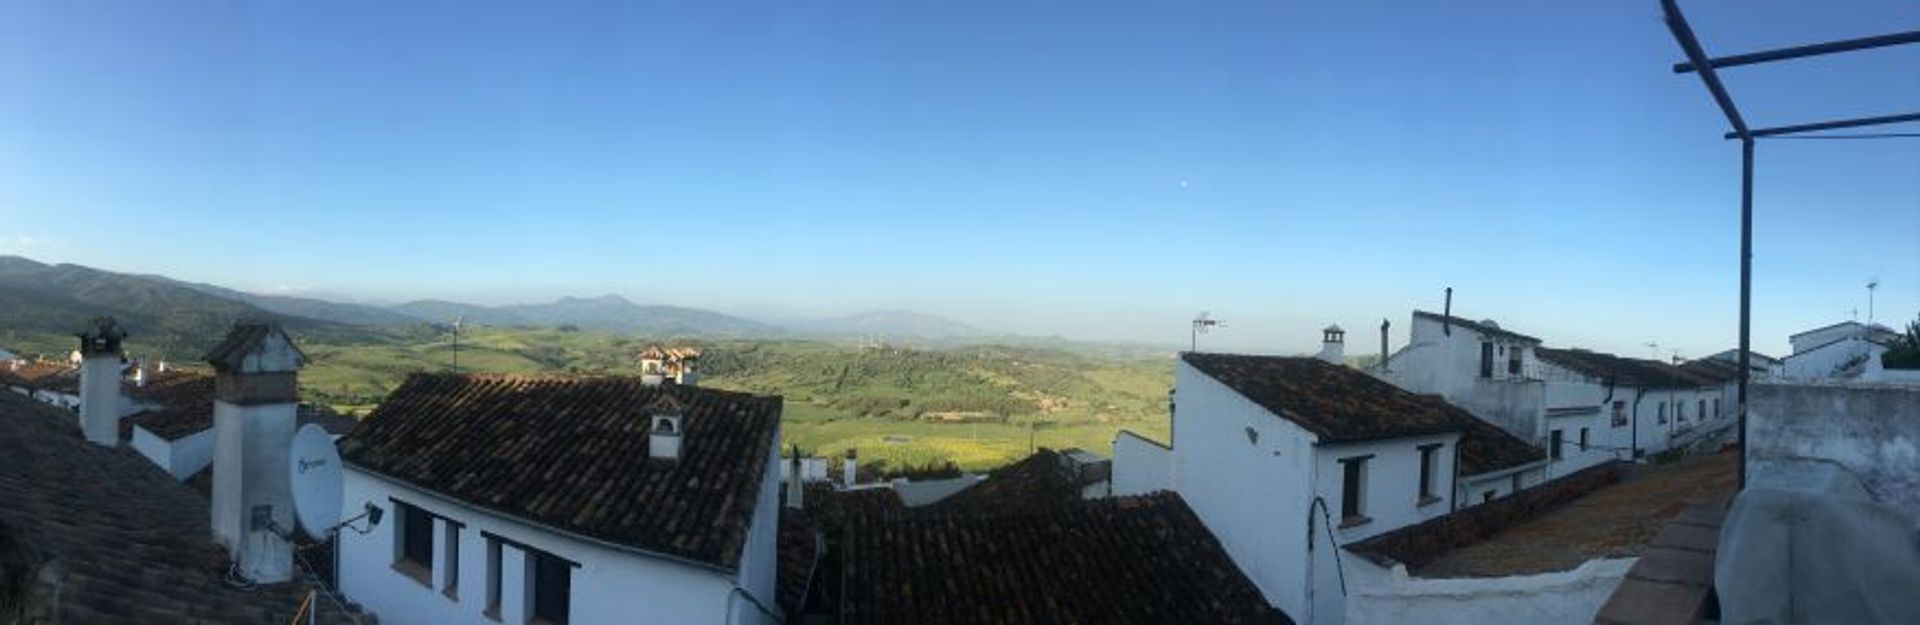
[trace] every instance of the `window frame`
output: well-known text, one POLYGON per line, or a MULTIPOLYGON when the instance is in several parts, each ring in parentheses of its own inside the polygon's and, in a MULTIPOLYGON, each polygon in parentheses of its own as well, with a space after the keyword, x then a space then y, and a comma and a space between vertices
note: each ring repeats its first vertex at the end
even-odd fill
POLYGON ((1578 447, 1579 451, 1584 452, 1589 451, 1589 427, 1583 426, 1579 429, 1578 447))
POLYGON ((436 548, 434 540, 435 515, 416 505, 395 499, 391 501, 395 509, 393 568, 404 576, 432 589, 433 583, 434 559, 436 548), (414 553, 424 549, 424 554, 414 553))
POLYGON ((570 622, 571 609, 572 569, 580 566, 573 561, 536 549, 527 549, 525 558, 529 590, 526 605, 528 613, 527 623, 543 625, 565 625, 570 622), (557 592, 560 603, 556 606, 548 603, 548 592, 557 592), (557 578, 559 587, 556 591, 547 585, 557 578), (544 610, 558 609, 557 615, 544 610))
POLYGON ((1492 379, 1494 370, 1493 366, 1494 356, 1494 343, 1490 341, 1482 341, 1481 345, 1479 377, 1482 379, 1492 379))
POLYGON ((1550 431, 1549 443, 1550 453, 1549 460, 1559 460, 1563 458, 1561 447, 1564 443, 1564 430, 1560 429, 1555 429, 1550 431))
POLYGON ((1372 520, 1366 514, 1365 498, 1366 494, 1366 462, 1375 456, 1368 454, 1337 459, 1342 468, 1341 509, 1340 528, 1346 528, 1364 524, 1372 520))
POLYGON ((1416 446, 1419 453, 1419 479, 1416 506, 1423 506, 1435 503, 1441 500, 1435 487, 1437 468, 1438 451, 1444 447, 1444 443, 1433 443, 1416 446))

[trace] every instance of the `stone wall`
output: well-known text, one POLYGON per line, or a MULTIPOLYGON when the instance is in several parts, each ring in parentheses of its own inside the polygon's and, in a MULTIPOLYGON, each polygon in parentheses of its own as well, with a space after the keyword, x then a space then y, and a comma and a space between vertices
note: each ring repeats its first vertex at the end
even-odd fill
POLYGON ((1406 527, 1345 546, 1346 550, 1385 567, 1398 563, 1417 569, 1453 549, 1479 542, 1505 529, 1540 516, 1595 489, 1617 482, 1625 471, 1623 462, 1610 462, 1590 467, 1508 497, 1461 510, 1418 524, 1406 527))
POLYGON ((1839 463, 1855 474, 1878 501, 1896 507, 1920 524, 1920 389, 1906 386, 1837 383, 1768 383, 1749 386, 1748 476, 1776 469, 1790 459, 1817 459, 1839 463))

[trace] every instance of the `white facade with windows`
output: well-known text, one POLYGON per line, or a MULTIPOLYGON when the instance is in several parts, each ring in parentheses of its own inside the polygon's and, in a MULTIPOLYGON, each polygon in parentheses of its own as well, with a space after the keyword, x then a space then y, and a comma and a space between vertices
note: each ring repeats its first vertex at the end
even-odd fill
MULTIPOLYGON (((1341 444, 1320 444, 1318 437, 1289 420, 1271 412, 1182 360, 1175 363, 1176 406, 1168 481, 1209 528, 1238 565, 1272 603, 1302 623, 1338 623, 1342 609, 1336 547, 1451 512, 1455 453, 1460 434, 1453 432, 1341 444), (1428 493, 1420 493, 1423 458, 1427 464, 1428 493), (1358 462, 1357 482, 1349 482, 1347 466, 1358 462)), ((1153 462, 1158 454, 1115 452, 1116 492, 1137 473, 1150 483, 1157 469, 1136 470, 1130 466, 1135 458, 1153 462)))
POLYGON ((404 484, 348 465, 343 482, 345 509, 357 513, 367 503, 383 509, 383 520, 364 534, 343 528, 338 540, 337 569, 341 594, 378 614, 384 624, 476 624, 661 622, 665 623, 760 624, 777 622, 775 598, 778 462, 777 449, 772 449, 748 539, 737 572, 642 551, 530 523, 404 484))
POLYGON ((1540 340, 1497 328, 1490 321, 1472 322, 1415 310, 1411 320, 1409 344, 1392 354, 1383 366, 1375 367, 1374 374, 1406 390, 1426 394, 1436 394, 1525 440, 1537 440, 1541 435, 1541 392, 1536 351, 1540 340))

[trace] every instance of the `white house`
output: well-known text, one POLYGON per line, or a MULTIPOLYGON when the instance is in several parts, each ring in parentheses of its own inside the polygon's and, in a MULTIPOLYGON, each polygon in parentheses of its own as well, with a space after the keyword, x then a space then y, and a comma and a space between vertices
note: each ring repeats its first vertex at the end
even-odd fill
POLYGON ((1338 623, 1343 608, 1335 547, 1446 514, 1454 508, 1455 478, 1462 473, 1485 473, 1537 462, 1541 452, 1441 400, 1409 393, 1359 371, 1318 359, 1195 353, 1185 353, 1176 363, 1171 445, 1162 446, 1126 433, 1117 440, 1112 474, 1114 495, 1127 495, 1165 488, 1179 493, 1271 604, 1301 623, 1338 623))
POLYGON ((1534 440, 1541 436, 1542 390, 1536 351, 1541 343, 1540 339, 1501 328, 1494 320, 1470 321, 1457 317, 1415 310, 1412 314, 1409 342, 1373 369, 1376 375, 1404 389, 1423 394, 1436 394, 1523 439, 1534 440))
POLYGON ((1545 382, 1550 476, 1557 477, 1612 459, 1631 460, 1666 451, 1695 432, 1717 432, 1733 424, 1734 398, 1730 394, 1737 367, 1680 367, 1652 360, 1627 358, 1588 350, 1543 348, 1539 350, 1545 382))
POLYGON ((781 398, 682 386, 648 384, 637 378, 549 378, 415 374, 339 443, 345 465, 344 508, 358 511, 369 504, 383 511, 386 521, 366 533, 343 532, 338 539, 338 573, 342 593, 393 623, 767 623, 779 620, 775 594, 781 398))
POLYGON ((1881 359, 1887 350, 1903 337, 1892 329, 1878 325, 1867 325, 1849 321, 1799 333, 1788 337, 1794 352, 1782 360, 1781 373, 1784 378, 1803 381, 1842 380, 1920 385, 1920 370, 1886 370, 1881 359))

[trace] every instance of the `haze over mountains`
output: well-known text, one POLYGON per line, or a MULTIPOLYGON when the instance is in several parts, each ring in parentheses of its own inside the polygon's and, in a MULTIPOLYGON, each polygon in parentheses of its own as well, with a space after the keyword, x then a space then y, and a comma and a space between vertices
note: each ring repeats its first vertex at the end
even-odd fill
MULTIPOLYGON (((118 273, 69 264, 48 264, 22 257, 0 255, 0 328, 20 332, 69 333, 93 315, 113 315, 133 331, 150 336, 218 337, 233 320, 243 317, 277 316, 293 331, 342 339, 376 339, 385 334, 458 319, 469 324, 503 326, 570 327, 623 334, 745 338, 874 336, 890 338, 953 339, 992 336, 988 332, 939 315, 904 310, 870 311, 840 317, 771 323, 690 307, 636 304, 621 296, 567 297, 545 303, 492 306, 426 299, 386 307, 285 295, 260 294, 162 276, 118 273)), ((181 339, 197 345, 198 339, 181 339)))

